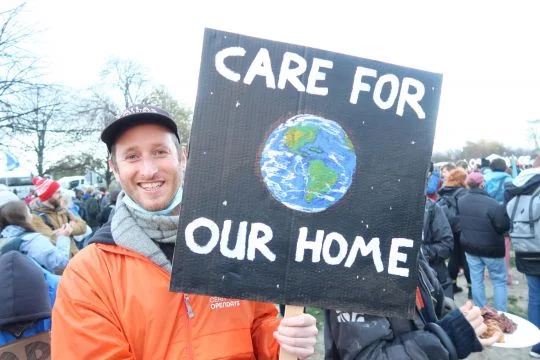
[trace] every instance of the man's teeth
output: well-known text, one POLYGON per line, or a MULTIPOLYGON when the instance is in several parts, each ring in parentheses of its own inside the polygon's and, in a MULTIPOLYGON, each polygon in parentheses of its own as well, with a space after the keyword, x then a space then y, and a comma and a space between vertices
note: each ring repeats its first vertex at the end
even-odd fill
POLYGON ((158 188, 163 184, 160 182, 156 182, 154 183, 148 183, 140 184, 141 187, 146 190, 153 190, 158 188))

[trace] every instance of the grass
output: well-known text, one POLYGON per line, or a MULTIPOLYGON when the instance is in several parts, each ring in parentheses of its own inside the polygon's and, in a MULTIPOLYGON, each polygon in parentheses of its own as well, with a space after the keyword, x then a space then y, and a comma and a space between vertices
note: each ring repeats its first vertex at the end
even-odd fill
POLYGON ((507 308, 507 312, 521 317, 527 319, 527 312, 523 308, 518 305, 519 298, 513 295, 509 295, 508 298, 507 308))
POLYGON ((310 314, 316 318, 317 322, 317 327, 319 330, 323 329, 324 325, 324 311, 318 308, 313 308, 309 307, 306 309, 306 313, 310 314))

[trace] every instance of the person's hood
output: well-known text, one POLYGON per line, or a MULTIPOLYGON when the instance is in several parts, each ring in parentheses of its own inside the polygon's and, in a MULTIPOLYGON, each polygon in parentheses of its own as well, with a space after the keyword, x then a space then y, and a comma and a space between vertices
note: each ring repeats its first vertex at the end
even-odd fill
POLYGON ((0 282, 2 289, 0 292, 0 326, 22 323, 40 320, 51 316, 51 304, 47 284, 42 271, 27 256, 17 251, 10 251, 0 256, 0 282))
POLYGON ((492 181, 499 181, 502 179, 509 177, 511 178, 511 175, 503 171, 492 171, 484 175, 484 178, 486 183, 492 181))
POLYGON ((440 189, 439 188, 438 194, 441 196, 452 195, 460 189, 464 189, 463 187, 457 186, 445 186, 440 189))
POLYGON ((524 185, 531 179, 535 176, 540 174, 540 168, 531 168, 521 171, 519 174, 513 181, 512 184, 518 187, 522 187, 524 185))
POLYGON ((11 237, 16 237, 27 231, 25 229, 17 225, 7 225, 0 233, 0 237, 6 238, 11 237))
MULTIPOLYGON (((505 200, 508 201, 513 197, 519 195, 529 195, 533 193, 540 184, 540 173, 529 172, 523 175, 522 176, 523 172, 518 175, 514 181, 510 183, 505 186, 505 200)), ((528 170, 534 170, 530 169, 528 170)), ((539 169, 534 169, 535 170, 539 169)))

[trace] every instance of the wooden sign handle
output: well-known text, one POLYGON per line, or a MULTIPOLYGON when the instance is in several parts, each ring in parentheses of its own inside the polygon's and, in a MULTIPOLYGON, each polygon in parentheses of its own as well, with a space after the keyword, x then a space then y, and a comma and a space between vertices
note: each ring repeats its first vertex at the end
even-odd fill
MULTIPOLYGON (((288 317, 295 316, 302 314, 304 311, 304 306, 287 305, 286 304, 285 309, 284 318, 288 317)), ((291 354, 283 349, 280 349, 280 351, 279 360, 297 360, 297 358, 295 355, 291 354)))

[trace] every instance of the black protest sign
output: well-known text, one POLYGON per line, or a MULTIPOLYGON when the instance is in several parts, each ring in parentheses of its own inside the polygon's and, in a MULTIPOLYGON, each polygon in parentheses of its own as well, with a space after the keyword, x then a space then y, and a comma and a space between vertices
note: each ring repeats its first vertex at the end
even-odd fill
POLYGON ((0 347, 0 360, 47 360, 51 359, 50 333, 48 332, 43 332, 31 337, 23 338, 19 340, 0 347))
POLYGON ((417 256, 420 247, 426 171, 431 154, 442 77, 436 74, 331 52, 206 29, 195 110, 171 284, 172 291, 327 308, 347 309, 378 314, 409 316, 414 312, 417 256))

